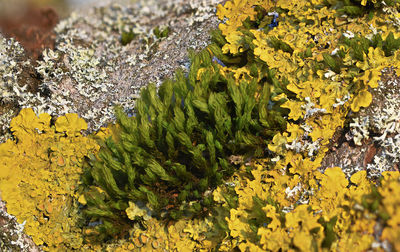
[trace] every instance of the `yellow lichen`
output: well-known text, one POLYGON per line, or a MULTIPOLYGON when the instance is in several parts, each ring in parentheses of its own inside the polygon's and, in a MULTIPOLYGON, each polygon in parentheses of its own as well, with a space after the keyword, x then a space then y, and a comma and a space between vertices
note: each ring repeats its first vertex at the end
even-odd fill
POLYGON ((82 170, 81 166, 84 156, 91 152, 96 152, 99 148, 95 140, 82 136, 79 131, 86 128, 84 122, 75 115, 68 115, 58 118, 56 126, 51 126, 50 121, 51 117, 46 114, 36 116, 32 109, 23 109, 18 116, 11 121, 11 128, 16 140, 10 140, 0 145, 0 190, 2 199, 6 202, 8 213, 15 215, 20 223, 26 222, 25 227, 26 233, 31 236, 37 245, 42 245, 43 250, 52 250, 63 247, 71 249, 80 247, 83 240, 79 226, 76 200, 78 196, 76 192, 82 170), (58 131, 66 131, 68 136, 58 131))

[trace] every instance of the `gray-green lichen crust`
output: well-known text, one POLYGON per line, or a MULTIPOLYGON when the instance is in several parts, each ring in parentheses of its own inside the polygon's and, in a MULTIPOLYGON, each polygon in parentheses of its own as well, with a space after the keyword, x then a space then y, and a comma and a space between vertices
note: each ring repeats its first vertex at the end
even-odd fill
POLYGON ((31 62, 25 55, 24 50, 20 44, 13 39, 7 39, 1 36, 0 37, 0 143, 9 136, 7 129, 11 118, 16 115, 21 107, 30 106, 34 106, 38 109, 41 109, 43 100, 39 93, 29 92, 30 86, 32 86, 33 79, 28 76, 33 69, 31 62))

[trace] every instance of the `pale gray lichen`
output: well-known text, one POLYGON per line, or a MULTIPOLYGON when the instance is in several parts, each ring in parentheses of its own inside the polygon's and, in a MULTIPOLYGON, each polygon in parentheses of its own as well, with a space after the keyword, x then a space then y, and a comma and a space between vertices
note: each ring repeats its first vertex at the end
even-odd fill
POLYGON ((369 125, 370 127, 369 117, 365 117, 363 118, 353 118, 352 121, 349 126, 350 126, 350 131, 352 135, 353 140, 356 145, 361 146, 362 144, 362 140, 365 139, 369 139, 369 125))
POLYGON ((306 152, 309 157, 313 157, 318 152, 321 147, 320 142, 320 140, 314 141, 308 140, 306 136, 307 132, 306 134, 301 137, 302 138, 299 137, 289 144, 285 144, 286 149, 295 151, 297 153, 302 153, 306 152))
POLYGON ((32 78, 29 77, 30 73, 29 72, 33 70, 30 61, 26 56, 22 47, 18 42, 13 39, 7 39, 0 36, 0 142, 3 141, 11 135, 7 131, 11 118, 19 112, 20 108, 32 106, 40 106, 44 99, 37 93, 29 92, 30 86, 32 86, 32 78))
POLYGON ((311 98, 309 97, 305 97, 304 101, 308 102, 300 107, 305 110, 305 114, 303 118, 305 120, 317 114, 322 114, 326 113, 326 109, 320 108, 315 107, 315 103, 311 102, 311 98))

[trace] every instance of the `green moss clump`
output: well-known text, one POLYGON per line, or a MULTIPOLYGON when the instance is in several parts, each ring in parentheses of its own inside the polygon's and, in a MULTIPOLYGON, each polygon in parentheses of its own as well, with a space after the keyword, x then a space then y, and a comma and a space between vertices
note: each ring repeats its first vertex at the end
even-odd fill
POLYGON ((160 29, 160 27, 156 27, 155 29, 154 27, 153 33, 156 37, 156 38, 160 39, 161 38, 168 37, 168 36, 170 33, 170 28, 168 27, 163 28, 165 29, 160 29))
POLYGON ((240 155, 246 158, 266 155, 266 146, 277 132, 283 130, 286 124, 284 113, 277 111, 270 100, 272 84, 265 80, 236 83, 233 76, 223 74, 219 65, 212 60, 209 51, 205 50, 196 55, 191 54, 192 62, 190 71, 187 76, 181 71, 176 72, 176 80, 166 80, 158 90, 152 84, 142 90, 141 97, 136 104, 134 117, 130 117, 119 108, 116 109, 118 131, 113 139, 109 138, 103 143, 98 156, 91 156, 84 181, 86 188, 87 207, 84 212, 94 221, 101 221, 96 230, 107 235, 114 235, 121 231, 124 221, 128 220, 124 210, 128 207, 128 202, 145 202, 155 216, 164 219, 177 219, 181 217, 201 216, 209 212, 213 205, 213 198, 210 191, 234 173, 236 167, 228 162, 228 158, 233 155, 240 155))
POLYGON ((133 31, 128 31, 130 32, 123 32, 121 35, 121 44, 124 46, 128 44, 134 39, 137 37, 137 33, 136 35, 133 31))

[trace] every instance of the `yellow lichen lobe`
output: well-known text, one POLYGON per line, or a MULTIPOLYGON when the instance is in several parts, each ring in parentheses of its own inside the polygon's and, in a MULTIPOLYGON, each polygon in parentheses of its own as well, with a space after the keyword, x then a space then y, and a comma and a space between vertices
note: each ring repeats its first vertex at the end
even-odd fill
POLYGON ((77 115, 70 114, 58 118, 54 127, 50 123, 51 118, 47 113, 36 116, 32 109, 23 109, 18 116, 12 120, 11 127, 15 140, 10 140, 0 145, 0 190, 2 199, 6 202, 6 206, 9 213, 16 216, 20 223, 26 222, 25 227, 26 233, 31 236, 37 245, 42 245, 44 250, 52 250, 63 247, 68 248, 79 248, 83 240, 78 223, 76 192, 82 170, 82 163, 84 156, 91 152, 96 152, 99 148, 95 140, 83 136, 78 132, 87 127, 77 115), (67 132, 66 136, 63 131, 67 132))

